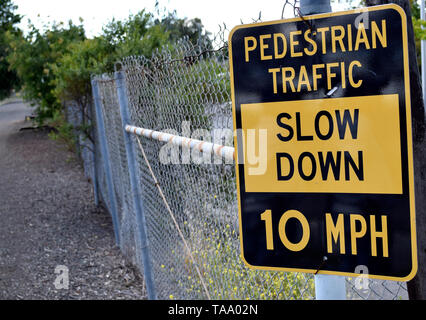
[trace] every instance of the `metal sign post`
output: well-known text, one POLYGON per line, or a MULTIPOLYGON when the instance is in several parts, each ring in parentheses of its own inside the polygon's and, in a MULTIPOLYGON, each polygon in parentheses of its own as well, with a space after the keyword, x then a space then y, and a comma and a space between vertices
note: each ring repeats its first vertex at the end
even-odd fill
MULTIPOLYGON (((317 300, 346 300, 346 284, 345 277, 335 275, 317 274, 315 276, 315 294, 317 300)), ((306 15, 324 13, 333 11, 331 9, 330 0, 300 0, 300 11, 302 15, 306 15)))
MULTIPOLYGON (((422 88, 423 96, 423 100, 426 101, 426 40, 421 40, 421 69, 422 88)), ((420 19, 423 20, 425 19, 425 0, 420 0, 421 4, 420 19)))
POLYGON ((324 13, 331 12, 332 10, 331 9, 330 0, 300 0, 300 11, 302 15, 306 15, 324 13))

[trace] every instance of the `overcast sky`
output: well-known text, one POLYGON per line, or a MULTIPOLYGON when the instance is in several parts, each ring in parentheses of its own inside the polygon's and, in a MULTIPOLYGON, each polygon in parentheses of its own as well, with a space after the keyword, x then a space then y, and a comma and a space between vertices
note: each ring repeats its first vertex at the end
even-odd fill
MULTIPOLYGON (((83 18, 87 36, 91 37, 100 34, 103 26, 113 18, 120 20, 127 18, 131 14, 135 14, 144 8, 151 13, 155 11, 155 0, 35 0, 12 0, 18 7, 17 13, 24 16, 20 27, 25 30, 28 24, 28 17, 39 28, 48 21, 66 22, 70 19, 79 25, 79 17, 83 18)), ((277 20, 281 18, 284 0, 269 0, 265 1, 253 0, 212 0, 208 1, 198 0, 158 0, 160 9, 166 8, 170 11, 176 10, 178 17, 191 19, 196 17, 200 18, 208 31, 215 33, 219 30, 218 24, 225 23, 229 30, 235 26, 241 24, 240 19, 245 23, 249 23, 258 18, 260 10, 262 12, 261 21, 277 20)), ((288 5, 285 17, 292 17, 292 11, 288 5)), ((333 5, 333 11, 341 9, 342 5, 333 5)))

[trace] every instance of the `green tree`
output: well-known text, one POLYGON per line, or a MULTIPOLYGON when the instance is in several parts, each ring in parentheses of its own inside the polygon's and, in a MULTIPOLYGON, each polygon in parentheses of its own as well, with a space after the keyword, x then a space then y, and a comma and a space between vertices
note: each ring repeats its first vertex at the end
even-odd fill
POLYGON ((152 15, 142 11, 135 15, 130 15, 128 19, 123 21, 117 21, 114 19, 103 28, 103 34, 93 39, 86 39, 83 41, 75 41, 70 43, 65 52, 53 66, 53 76, 54 94, 59 101, 63 102, 72 100, 78 104, 83 111, 87 108, 91 101, 91 85, 90 83, 91 75, 114 72, 114 64, 124 57, 132 55, 140 55, 151 56, 153 50, 167 44, 168 39, 168 35, 162 26, 154 25, 152 21, 152 15))
POLYGON ((170 36, 163 26, 154 24, 152 14, 143 10, 135 15, 130 15, 128 19, 123 21, 117 21, 114 19, 107 24, 103 29, 103 36, 107 42, 111 44, 115 48, 114 53, 117 61, 127 56, 136 55, 143 55, 147 57, 151 56, 154 49, 159 48, 167 44, 170 36))
POLYGON ((92 39, 84 39, 86 40, 71 43, 67 49, 67 52, 52 67, 54 78, 52 83, 55 87, 54 91, 55 95, 59 101, 63 102, 72 100, 85 107, 90 103, 91 97, 91 89, 90 80, 92 74, 99 74, 112 71, 115 60, 114 47, 101 37, 92 39))
POLYGON ((170 11, 166 17, 155 19, 155 24, 163 26, 165 30, 169 33, 169 38, 171 42, 175 42, 183 37, 187 37, 191 43, 195 44, 198 42, 205 44, 210 44, 211 42, 209 37, 210 33, 204 29, 201 19, 197 18, 190 19, 184 18, 178 18, 175 10, 174 12, 170 13, 170 11))
POLYGON ((153 15, 142 10, 135 15, 130 15, 128 19, 122 21, 113 19, 103 28, 102 35, 93 39, 87 39, 83 41, 71 43, 54 68, 54 73, 55 95, 61 101, 71 100, 75 101, 84 108, 91 99, 90 76, 94 74, 110 73, 114 71, 114 64, 124 57, 135 55, 142 55, 150 58, 154 50, 169 45, 176 35, 171 37, 171 32, 167 31, 168 27, 153 20, 153 15))
POLYGON ((22 33, 16 34, 8 33, 7 37, 11 47, 11 51, 7 58, 10 65, 17 73, 21 81, 23 88, 24 98, 32 103, 36 108, 37 119, 40 124, 46 119, 52 117, 56 110, 60 109, 60 104, 54 93, 55 86, 53 69, 55 65, 68 50, 69 46, 72 42, 85 40, 84 27, 75 25, 70 20, 66 28, 63 23, 47 26, 44 32, 37 29, 34 25, 30 24, 29 29, 29 33, 25 37, 22 33))
POLYGON ((10 47, 7 40, 6 33, 15 33, 15 34, 19 32, 15 25, 21 21, 21 16, 15 13, 17 6, 13 4, 11 0, 0 0, 0 100, 5 98, 10 95, 13 88, 17 88, 19 84, 19 81, 15 71, 11 70, 8 62, 6 59, 10 47))
POLYGON ((72 101, 77 108, 74 112, 80 113, 81 123, 77 126, 68 127, 71 125, 65 123, 65 114, 55 114, 55 124, 58 128, 60 138, 66 141, 77 138, 69 135, 70 131, 83 134, 83 137, 92 140, 90 121, 91 117, 90 107, 92 102, 91 83, 90 81, 93 74, 101 74, 112 69, 115 61, 114 47, 102 37, 87 40, 72 42, 67 49, 67 51, 52 68, 54 77, 53 84, 55 97, 65 106, 68 102, 72 101))
MULTIPOLYGON (((92 100, 91 85, 91 76, 114 72, 115 65, 121 58, 132 55, 142 55, 150 57, 154 49, 167 45, 169 36, 162 26, 154 25, 151 14, 142 11, 135 15, 130 15, 128 19, 122 21, 112 20, 104 27, 102 35, 93 39, 86 39, 82 41, 75 41, 70 43, 66 51, 53 66, 53 79, 51 83, 54 87, 53 93, 57 100, 64 105, 72 100, 77 108, 74 112, 79 112, 82 123, 78 126, 73 128, 74 132, 82 133, 85 138, 91 139, 89 122, 90 116, 89 108, 92 100)), ((60 128, 68 126, 62 121, 58 122, 60 128)), ((63 119, 57 114, 56 119, 63 119)))

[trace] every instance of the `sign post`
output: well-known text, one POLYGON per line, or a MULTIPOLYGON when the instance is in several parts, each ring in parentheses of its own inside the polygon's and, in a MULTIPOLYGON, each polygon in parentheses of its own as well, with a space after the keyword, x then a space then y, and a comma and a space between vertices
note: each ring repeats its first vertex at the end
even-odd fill
MULTIPOLYGON (((426 40, 421 39, 421 73, 422 85, 423 101, 426 101, 426 40)), ((421 1, 420 14, 420 19, 424 20, 425 18, 425 1, 421 1)))
MULTIPOLYGON (((358 276, 403 281, 411 279, 417 271, 411 118, 406 17, 404 11, 395 4, 363 9, 362 15, 356 10, 307 16, 299 18, 240 26, 233 29, 229 38, 230 63, 236 154, 236 165, 242 258, 249 267, 259 269, 308 272, 318 275, 316 281, 321 290, 322 279, 332 283, 333 278, 322 278, 321 275, 358 276)), ((334 295, 317 293, 319 298, 343 298, 342 278, 335 278, 341 284, 323 286, 325 292, 332 287, 340 293, 334 295)))
MULTIPOLYGON (((336 275, 316 274, 315 277, 315 295, 317 300, 346 300, 346 281, 344 277, 336 275)), ((315 0, 300 0, 300 11, 303 16, 307 15, 331 12, 330 0, 325 0, 321 1, 315 0)))
POLYGON ((300 11, 303 16, 307 15, 323 13, 331 12, 331 9, 330 0, 300 0, 300 11))

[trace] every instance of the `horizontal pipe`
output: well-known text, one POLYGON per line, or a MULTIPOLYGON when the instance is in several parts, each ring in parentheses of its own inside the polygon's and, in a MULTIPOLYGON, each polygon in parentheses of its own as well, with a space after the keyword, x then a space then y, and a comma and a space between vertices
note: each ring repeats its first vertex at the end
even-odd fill
POLYGON ((130 133, 167 143, 171 142, 173 144, 177 146, 186 147, 192 149, 196 149, 205 153, 211 154, 215 154, 220 157, 225 159, 227 161, 231 162, 235 161, 235 151, 234 147, 225 146, 204 141, 189 138, 175 135, 163 132, 155 131, 129 125, 126 125, 125 130, 130 133))

